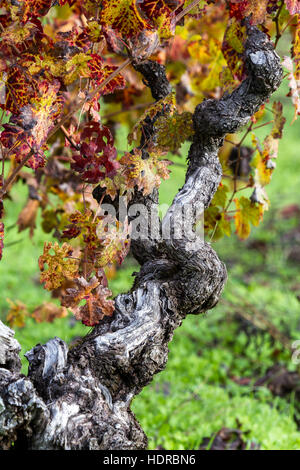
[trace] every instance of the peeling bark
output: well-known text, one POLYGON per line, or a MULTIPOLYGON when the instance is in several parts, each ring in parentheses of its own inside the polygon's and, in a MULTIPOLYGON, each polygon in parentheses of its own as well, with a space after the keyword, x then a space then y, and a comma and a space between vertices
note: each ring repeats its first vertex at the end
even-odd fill
MULTIPOLYGON (((192 250, 190 237, 175 238, 174 234, 181 222, 175 209, 188 203, 194 208, 201 204, 207 209, 221 179, 222 172, 217 153, 227 133, 231 133, 247 123, 250 118, 278 87, 282 77, 280 61, 266 35, 253 27, 248 27, 248 39, 246 45, 246 59, 248 76, 239 87, 219 100, 206 100, 197 106, 194 115, 195 136, 188 155, 188 167, 185 184, 176 196, 163 221, 161 229, 168 223, 171 228, 171 238, 166 240, 135 240, 132 245, 133 253, 142 266, 129 293, 117 296, 114 316, 105 318, 78 346, 71 349, 59 338, 55 338, 42 345, 38 345, 26 354, 29 364, 28 378, 20 374, 19 347, 10 330, 0 323, 0 447, 8 450, 13 440, 17 447, 19 441, 29 449, 142 449, 147 447, 147 438, 130 409, 131 400, 167 365, 168 345, 175 330, 189 313, 198 314, 214 307, 218 301, 226 280, 226 268, 209 244, 198 239, 198 250, 192 250)), ((143 75, 155 99, 161 99, 171 91, 162 66, 149 60, 135 66, 143 75)), ((142 201, 149 207, 158 203, 157 192, 145 197, 137 191, 133 202, 142 201)), ((154 121, 145 121, 146 138, 152 135, 154 121)), ((147 158, 147 140, 143 140, 144 158, 147 158)))

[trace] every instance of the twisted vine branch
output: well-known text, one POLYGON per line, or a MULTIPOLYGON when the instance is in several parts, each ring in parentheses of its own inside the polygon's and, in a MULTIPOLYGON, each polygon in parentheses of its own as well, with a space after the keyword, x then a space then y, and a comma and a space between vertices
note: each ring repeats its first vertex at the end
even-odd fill
MULTIPOLYGON (((131 292, 117 296, 114 316, 104 319, 80 345, 70 350, 62 340, 55 338, 42 345, 38 345, 26 354, 29 364, 28 378, 20 374, 19 347, 13 337, 12 331, 0 323, 0 447, 9 448, 11 443, 33 449, 141 449, 147 447, 147 438, 130 409, 131 400, 167 364, 168 344, 174 332, 188 313, 199 313, 211 308, 217 303, 226 279, 226 269, 210 245, 200 240, 197 250, 190 250, 190 239, 184 236, 178 240, 173 234, 182 222, 178 217, 176 207, 188 204, 195 208, 201 204, 208 207, 221 179, 222 172, 217 153, 227 133, 232 133, 247 123, 250 118, 278 87, 282 77, 280 61, 266 35, 250 25, 245 51, 248 76, 236 90, 219 100, 206 100, 197 106, 194 115, 195 136, 188 155, 189 164, 184 185, 175 198, 161 225, 170 224, 172 237, 166 240, 140 239, 133 242, 133 253, 142 265, 131 292)), ((150 61, 134 65, 144 76, 156 100, 166 96, 170 90, 163 67, 150 61)), ((146 198, 136 191, 135 202, 143 199, 147 207, 158 203, 156 192, 146 198)), ((153 132, 153 121, 145 123, 149 133, 153 132)))

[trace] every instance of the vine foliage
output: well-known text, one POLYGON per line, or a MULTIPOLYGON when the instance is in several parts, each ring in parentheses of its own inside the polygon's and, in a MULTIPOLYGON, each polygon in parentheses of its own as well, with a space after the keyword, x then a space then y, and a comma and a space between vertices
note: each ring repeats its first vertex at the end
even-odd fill
MULTIPOLYGON (((19 231, 28 229, 33 237, 37 214, 41 214, 42 230, 52 235, 38 259, 41 284, 61 300, 61 307, 38 306, 32 314, 36 321, 51 321, 58 316, 66 316, 66 307, 87 326, 94 326, 115 310, 107 275, 114 264, 122 264, 130 248, 131 220, 105 215, 102 205, 108 199, 113 202, 123 195, 128 205, 137 190, 145 197, 151 195, 170 174, 170 153, 180 155, 183 142, 192 140, 194 130, 192 116, 196 105, 208 98, 219 98, 237 87, 246 76, 245 54, 246 24, 256 25, 270 37, 276 47, 284 35, 291 41, 290 55, 283 60, 295 112, 294 121, 300 113, 300 2, 293 0, 234 0, 230 1, 150 0, 57 0, 2 0, 0 8, 0 126, 1 163, 0 172, 0 259, 5 251, 5 202, 17 182, 21 181, 28 186, 29 199, 18 218, 19 231), (138 73, 138 65, 149 58, 164 65, 173 91, 155 102, 149 93, 147 80, 138 73), (128 128, 128 142, 126 151, 119 148, 118 130, 121 126, 128 128), (147 131, 147 123, 155 129, 152 133, 147 131)), ((276 160, 285 122, 282 103, 275 101, 263 105, 240 134, 228 135, 219 155, 223 171, 223 178, 210 206, 205 211, 205 232, 210 241, 235 234, 242 239, 248 238, 252 226, 258 226, 270 204, 266 190, 276 166, 276 160), (267 136, 260 140, 257 130, 263 127, 267 136)), ((10 325, 22 326, 28 313, 25 305, 12 301, 7 319, 10 325)))

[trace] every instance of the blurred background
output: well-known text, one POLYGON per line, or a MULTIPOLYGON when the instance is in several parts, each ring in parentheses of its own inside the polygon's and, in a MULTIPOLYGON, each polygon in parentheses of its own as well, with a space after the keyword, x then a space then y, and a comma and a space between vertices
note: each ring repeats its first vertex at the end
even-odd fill
MULTIPOLYGON (((280 99, 284 106, 284 115, 287 121, 279 148, 277 166, 267 190, 271 205, 260 226, 252 229, 250 237, 243 242, 234 236, 211 243, 228 268, 228 281, 222 298, 217 307, 204 315, 187 317, 176 333, 170 345, 169 361, 165 370, 134 400, 133 410, 149 438, 149 449, 206 449, 221 448, 244 449, 300 449, 300 366, 292 360, 293 342, 300 339, 300 203, 299 198, 300 176, 300 135, 299 120, 292 125, 294 111, 289 97, 286 79, 271 101, 280 99)), ((11 307, 9 299, 13 300, 16 318, 24 303, 30 311, 43 302, 52 302, 51 295, 40 285, 37 261, 43 249, 44 241, 51 241, 51 236, 44 233, 39 226, 40 216, 38 212, 37 227, 31 240, 26 232, 19 233, 16 221, 27 200, 27 187, 20 182, 13 189, 10 200, 6 201, 6 245, 0 267, 0 317, 4 322, 11 307)), ((23 354, 38 343, 43 343, 55 335, 70 343, 90 330, 69 316, 47 323, 38 323, 29 317, 23 327, 15 326, 16 336, 22 346, 23 370, 26 374, 27 362, 23 354)), ((160 201, 168 204, 184 182, 186 158, 189 146, 187 142, 181 149, 181 156, 167 155, 173 162, 170 179, 161 183, 160 201)), ((120 270, 112 268, 109 278, 114 295, 129 290, 133 281, 132 273, 139 268, 129 255, 120 270)), ((128 129, 123 122, 117 129, 117 148, 126 150, 128 129)), ((256 132, 263 137, 266 133, 263 127, 256 132)))

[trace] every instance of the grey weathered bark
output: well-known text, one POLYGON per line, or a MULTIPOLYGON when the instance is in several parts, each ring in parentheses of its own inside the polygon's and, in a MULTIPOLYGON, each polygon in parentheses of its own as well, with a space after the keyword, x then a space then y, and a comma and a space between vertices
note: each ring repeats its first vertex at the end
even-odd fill
MULTIPOLYGON (((142 266, 129 293, 117 296, 114 315, 103 320, 81 344, 71 349, 59 338, 55 338, 42 345, 38 345, 26 354, 29 364, 28 378, 20 374, 19 346, 13 338, 13 332, 0 323, 0 448, 9 449, 12 442, 25 448, 36 449, 140 449, 147 447, 147 438, 130 409, 131 400, 152 380, 153 376, 165 367, 168 354, 168 344, 177 328, 188 313, 198 314, 214 307, 219 298, 226 279, 226 268, 210 245, 199 240, 197 251, 190 249, 190 240, 185 236, 178 240, 174 235, 175 229, 182 223, 175 208, 189 203, 193 208, 201 204, 207 208, 221 180, 222 172, 218 157, 218 151, 227 133, 232 133, 245 124, 281 83, 282 72, 279 58, 265 34, 249 26, 245 51, 248 76, 236 90, 219 100, 206 100, 197 106, 194 115, 195 136, 188 155, 188 167, 185 184, 175 198, 162 224, 170 224, 172 236, 170 240, 141 239, 133 242, 133 252, 142 266)), ((150 61, 134 65, 144 76, 156 100, 164 97, 170 90, 163 67, 150 61)), ((158 203, 156 192, 145 198, 137 191, 135 201, 142 201, 149 207, 158 203)), ((149 120, 145 124, 145 136, 153 134, 153 121, 149 120)), ((143 147, 147 159, 147 146, 144 140, 143 147)))

